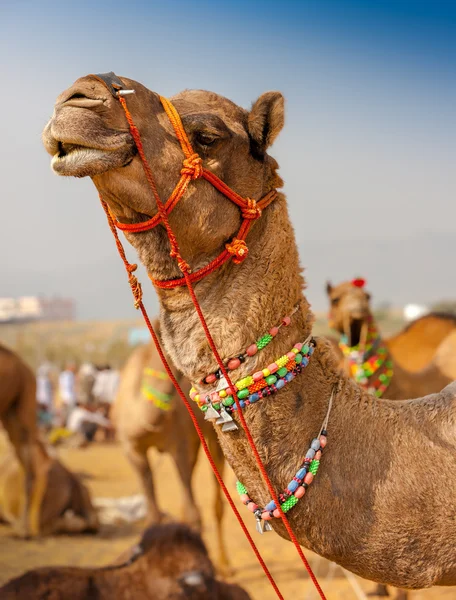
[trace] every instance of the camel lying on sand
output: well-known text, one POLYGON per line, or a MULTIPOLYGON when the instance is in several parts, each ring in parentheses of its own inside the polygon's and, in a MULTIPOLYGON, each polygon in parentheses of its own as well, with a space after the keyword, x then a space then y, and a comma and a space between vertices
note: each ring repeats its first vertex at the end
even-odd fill
MULTIPOLYGON (((456 584, 456 382, 432 396, 399 402, 378 399, 340 373, 334 355, 325 339, 311 339, 314 318, 303 292, 304 284, 293 228, 289 218, 285 196, 275 189, 282 186, 276 161, 266 152, 284 125, 284 100, 280 92, 268 92, 259 97, 248 112, 216 93, 187 89, 172 98, 174 111, 165 99, 136 81, 111 75, 82 77, 60 95, 42 137, 56 173, 67 176, 90 176, 118 225, 125 230, 158 291, 163 344, 174 365, 196 388, 193 396, 200 410, 209 410, 209 403, 223 392, 224 401, 230 403, 232 394, 243 397, 245 419, 272 485, 279 494, 298 543, 367 579, 408 589, 456 584), (245 353, 230 371, 234 392, 221 379, 217 384, 205 380, 219 370, 187 288, 182 286, 182 272, 193 279, 195 292, 222 360, 245 353), (172 211, 172 248, 162 223, 156 228, 157 194, 165 202, 176 189, 166 210, 172 211), (151 169, 157 190, 151 192, 152 174, 143 166, 139 146, 151 169), (318 437, 329 411, 328 436, 318 437), (125 105, 137 129, 127 125, 125 105), (278 334, 275 326, 283 320, 288 324, 278 334), (325 446, 320 465, 314 456, 325 446), (135 94, 118 96, 117 89, 135 94), (225 185, 235 192, 228 198, 225 185), (267 339, 260 347, 254 342, 267 339)), ((239 480, 242 499, 249 504, 260 528, 266 520, 279 535, 289 538, 278 508, 273 510, 270 495, 236 410, 228 427, 214 423, 223 451, 239 480)), ((130 276, 136 298, 139 290, 130 276)))
POLYGON ((46 487, 46 474, 40 463, 35 460, 37 456, 35 445, 37 440, 37 424, 36 383, 34 374, 18 355, 0 344, 0 420, 7 433, 16 455, 25 473, 24 488, 24 500, 21 507, 23 512, 15 523, 17 534, 24 536, 35 536, 39 534, 39 514, 44 491, 46 487))
MULTIPOLYGON (((46 485, 38 515, 37 532, 41 535, 60 533, 71 533, 96 532, 98 528, 98 520, 96 512, 91 502, 89 492, 76 475, 70 472, 46 447, 41 441, 37 439, 32 449, 32 461, 39 465, 46 478, 46 485)), ((15 527, 20 520, 23 508, 25 479, 23 470, 12 452, 5 455, 0 463, 0 519, 15 527)))
POLYGON ((111 566, 97 568, 57 567, 46 567, 30 571, 6 584, 0 591, 1 600, 42 600, 47 597, 56 600, 85 600, 93 597, 99 600, 211 600, 249 600, 249 595, 239 586, 222 582, 215 578, 214 569, 201 538, 195 531, 184 525, 171 523, 152 526, 145 531, 138 545, 125 554, 122 562, 118 561, 111 566))
MULTIPOLYGON (((111 418, 115 425, 118 438, 126 455, 138 476, 147 500, 147 519, 149 524, 160 522, 164 516, 157 504, 153 474, 146 454, 150 448, 155 448, 160 452, 169 453, 173 459, 183 487, 179 492, 182 498, 182 520, 199 529, 201 525, 201 515, 195 503, 192 487, 192 478, 200 446, 200 441, 186 408, 177 394, 171 381, 165 371, 155 347, 152 343, 147 346, 137 348, 131 355, 122 372, 119 390, 111 411, 111 418)), ((214 511, 218 540, 219 554, 217 564, 222 572, 228 568, 228 560, 223 538, 222 525, 224 509, 220 488, 214 477, 214 511)), ((196 410, 195 414, 204 433, 210 450, 219 471, 223 473, 224 457, 211 424, 203 419, 203 414, 196 410)), ((190 390, 190 385, 181 374, 175 373, 183 389, 190 390)), ((159 333, 158 322, 154 325, 159 333)))

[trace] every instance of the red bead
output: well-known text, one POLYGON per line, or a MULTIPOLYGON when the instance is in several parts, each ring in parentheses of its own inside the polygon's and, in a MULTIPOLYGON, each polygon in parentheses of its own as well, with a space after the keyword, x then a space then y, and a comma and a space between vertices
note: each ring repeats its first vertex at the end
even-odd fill
POLYGON ((321 448, 323 448, 325 447, 327 443, 327 439, 326 436, 322 435, 321 435, 319 439, 321 448))
POLYGON ((257 353, 258 349, 257 345, 255 344, 253 344, 247 348, 246 352, 248 356, 253 356, 257 353))
POLYGON ((278 327, 274 327, 269 330, 269 334, 274 337, 278 334, 279 329, 278 327))
POLYGON ((269 511, 266 511, 262 513, 261 518, 264 520, 271 520, 272 518, 270 514, 269 515, 269 511))
POLYGON ((230 359, 227 365, 228 369, 230 370, 234 370, 238 368, 240 366, 241 362, 239 358, 234 358, 230 359))
POLYGON ((205 382, 208 384, 214 383, 216 380, 216 376, 217 375, 213 374, 213 373, 207 376, 206 375, 205 382))
POLYGON ((305 484, 310 485, 312 483, 314 476, 311 472, 308 472, 305 477, 304 479, 304 483, 307 483, 305 484))
POLYGON ((240 500, 243 504, 247 504, 246 503, 251 500, 247 494, 241 494, 240 496, 240 500))
POLYGON ((303 486, 299 486, 294 493, 294 496, 298 499, 302 498, 304 495, 306 490, 305 489, 303 486))
POLYGON ((322 454, 321 450, 318 450, 315 455, 314 459, 316 460, 320 460, 322 455, 322 454))
POLYGON ((284 326, 288 326, 291 322, 291 317, 287 316, 285 316, 282 321, 282 323, 284 326))
POLYGON ((276 518, 280 518, 280 516, 281 516, 278 508, 276 508, 273 512, 274 517, 276 518))
POLYGON ((258 505, 253 502, 250 502, 247 506, 247 507, 252 513, 256 511, 258 509, 258 505))
POLYGON ((255 372, 252 377, 255 382, 262 380, 264 376, 263 375, 262 371, 257 371, 259 372, 255 372))

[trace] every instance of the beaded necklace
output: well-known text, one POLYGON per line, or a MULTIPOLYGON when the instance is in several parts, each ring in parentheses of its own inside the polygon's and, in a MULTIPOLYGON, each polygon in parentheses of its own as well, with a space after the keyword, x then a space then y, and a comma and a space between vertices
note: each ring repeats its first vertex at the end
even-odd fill
POLYGON ((352 347, 348 346, 348 340, 346 335, 342 335, 339 345, 348 363, 351 376, 361 386, 377 397, 381 397, 390 384, 394 373, 393 368, 393 363, 389 355, 388 349, 383 343, 379 332, 371 317, 368 322, 368 329, 365 347, 363 353, 358 345, 352 347))
MULTIPOLYGON (((307 489, 312 482, 319 468, 322 452, 327 443, 327 431, 328 423, 333 401, 334 393, 333 389, 330 398, 327 413, 319 433, 312 441, 303 461, 300 466, 295 475, 281 494, 278 494, 281 510, 285 513, 292 509, 305 494, 307 489)), ((236 488, 242 502, 254 515, 256 519, 256 528, 259 533, 262 533, 273 530, 268 521, 274 518, 280 518, 281 514, 274 501, 270 501, 263 507, 258 506, 249 496, 246 487, 239 481, 236 482, 236 488)))
POLYGON ((230 414, 238 409, 233 397, 235 393, 242 409, 256 402, 262 398, 269 396, 277 392, 294 379, 308 364, 316 344, 314 338, 310 337, 303 342, 297 343, 288 353, 280 357, 265 368, 239 380, 230 389, 225 382, 225 387, 219 386, 216 390, 206 394, 199 394, 193 386, 190 392, 190 398, 197 403, 200 410, 206 413, 205 420, 217 419, 216 424, 223 424, 222 431, 228 431, 238 429, 230 414))
MULTIPOLYGON (((296 305, 290 315, 284 317, 279 324, 273 327, 265 334, 259 338, 256 342, 252 344, 243 352, 227 360, 225 364, 226 369, 230 371, 236 370, 248 357, 252 357, 259 351, 263 350, 274 338, 279 332, 283 325, 286 327, 290 325, 292 316, 297 312, 299 305, 296 305)), ((205 377, 199 382, 202 384, 211 384, 222 378, 223 375, 221 369, 219 369, 205 377)))
POLYGON ((157 389, 150 384, 149 379, 153 378, 161 380, 169 380, 169 377, 166 372, 158 371, 152 368, 146 367, 143 372, 144 374, 141 387, 141 393, 145 399, 153 403, 158 408, 164 411, 169 411, 172 407, 171 403, 172 395, 161 391, 157 389))

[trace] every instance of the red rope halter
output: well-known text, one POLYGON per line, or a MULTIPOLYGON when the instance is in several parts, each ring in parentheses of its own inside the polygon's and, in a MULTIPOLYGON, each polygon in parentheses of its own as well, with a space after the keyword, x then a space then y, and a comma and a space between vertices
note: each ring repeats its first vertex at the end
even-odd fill
MULTIPOLYGON (((253 221, 261 216, 262 211, 278 196, 274 189, 257 202, 252 199, 245 199, 232 190, 214 174, 204 168, 200 157, 194 152, 184 129, 179 115, 169 100, 160 97, 161 102, 172 124, 185 156, 179 182, 167 202, 163 203, 159 196, 151 169, 147 162, 139 132, 128 109, 125 98, 116 94, 123 108, 143 166, 144 172, 157 204, 158 214, 147 221, 137 224, 123 224, 116 221, 100 194, 100 199, 104 209, 120 255, 129 275, 129 280, 135 300, 135 306, 140 309, 153 339, 165 368, 189 413, 215 475, 252 548, 278 597, 283 598, 273 578, 245 526, 213 461, 201 430, 187 398, 178 384, 166 359, 142 301, 141 287, 133 273, 137 266, 129 263, 117 234, 116 227, 122 230, 137 233, 151 229, 161 222, 166 229, 171 247, 170 255, 175 258, 183 274, 182 278, 165 281, 150 280, 158 287, 166 289, 186 285, 206 335, 206 337, 229 388, 234 388, 225 366, 216 347, 193 289, 192 285, 232 258, 238 263, 245 259, 248 251, 245 240, 253 221), (189 266, 181 256, 177 240, 168 221, 168 215, 185 193, 190 181, 202 176, 218 190, 242 209, 243 221, 236 238, 231 241, 215 260, 192 274, 189 266)), ((237 394, 233 394, 238 410, 239 418, 261 473, 271 495, 279 511, 285 527, 322 600, 327 600, 302 550, 286 516, 283 512, 276 492, 270 480, 244 417, 237 394)))

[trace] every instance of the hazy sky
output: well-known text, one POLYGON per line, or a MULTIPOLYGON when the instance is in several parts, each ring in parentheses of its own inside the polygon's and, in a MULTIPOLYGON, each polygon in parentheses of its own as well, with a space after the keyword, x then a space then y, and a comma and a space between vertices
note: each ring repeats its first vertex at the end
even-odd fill
MULTIPOLYGON (((279 89, 286 96, 286 127, 272 151, 281 165, 303 263, 306 267, 310 298, 317 309, 326 308, 322 285, 328 276, 337 281, 362 273, 368 280, 377 301, 432 301, 456 295, 454 265, 456 229, 456 3, 451 1, 283 1, 144 1, 112 2, 106 0, 69 2, 0 0, 1 97, 0 296, 55 294, 75 296, 81 318, 129 317, 135 314, 115 248, 91 181, 58 178, 50 172, 49 159, 41 145, 40 134, 51 113, 55 97, 81 75, 112 70, 140 81, 166 96, 191 87, 215 90, 247 108, 264 90, 279 89)), ((150 304, 156 307, 153 292, 148 293, 150 304)))

